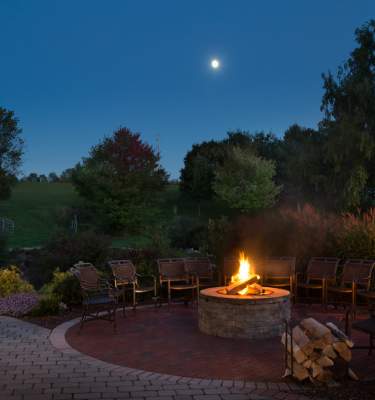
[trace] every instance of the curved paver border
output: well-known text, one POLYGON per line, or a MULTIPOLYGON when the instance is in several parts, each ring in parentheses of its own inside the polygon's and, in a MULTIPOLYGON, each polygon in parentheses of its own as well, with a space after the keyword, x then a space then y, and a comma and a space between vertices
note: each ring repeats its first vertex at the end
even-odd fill
POLYGON ((0 372, 1 400, 77 400, 82 399, 133 400, 281 400, 307 400, 301 387, 294 385, 259 382, 230 381, 190 378, 149 372, 111 364, 80 353, 69 345, 65 339, 65 332, 80 320, 74 319, 62 324, 52 331, 44 327, 14 318, 0 316, 0 372))
MULTIPOLYGON (((53 329, 49 337, 51 344, 58 350, 68 355, 76 357, 82 361, 90 363, 96 366, 123 373, 125 375, 137 376, 141 380, 159 380, 178 383, 185 383, 223 387, 227 387, 265 389, 265 388, 294 391, 306 391, 307 388, 303 388, 297 384, 281 382, 265 382, 241 380, 205 379, 186 377, 168 374, 159 373, 132 368, 106 362, 87 355, 82 353, 70 346, 65 337, 67 331, 81 321, 79 317, 63 323, 53 329)), ((151 307, 147 305, 139 307, 141 309, 151 307)))

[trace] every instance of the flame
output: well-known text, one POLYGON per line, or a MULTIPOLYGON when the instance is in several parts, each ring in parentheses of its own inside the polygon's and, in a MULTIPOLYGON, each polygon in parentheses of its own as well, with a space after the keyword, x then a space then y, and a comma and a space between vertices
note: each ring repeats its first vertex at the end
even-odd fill
POLYGON ((254 275, 256 275, 252 270, 250 262, 248 258, 242 250, 239 255, 239 268, 238 273, 232 276, 231 279, 232 283, 237 282, 241 282, 249 279, 254 275))
MULTIPOLYGON (((260 276, 256 274, 253 270, 248 257, 246 257, 244 252, 242 250, 239 255, 239 269, 237 273, 231 277, 231 281, 232 283, 239 282, 243 282, 248 280, 256 276, 258 280, 260 280, 260 276)), ((245 287, 245 288, 238 292, 238 294, 243 295, 245 295, 249 293, 250 286, 245 287)), ((255 291, 255 286, 254 289, 255 291)))

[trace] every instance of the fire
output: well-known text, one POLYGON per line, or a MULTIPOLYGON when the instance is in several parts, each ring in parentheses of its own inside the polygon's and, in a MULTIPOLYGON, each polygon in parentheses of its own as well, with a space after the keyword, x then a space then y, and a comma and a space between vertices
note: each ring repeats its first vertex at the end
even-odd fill
POLYGON ((260 276, 256 274, 252 270, 250 262, 248 258, 242 250, 239 256, 239 268, 238 273, 231 277, 231 285, 227 289, 228 293, 237 289, 237 294, 241 295, 254 294, 258 294, 262 292, 261 286, 257 283, 260 279, 260 276))
POLYGON ((242 251, 241 250, 239 257, 239 268, 238 273, 234 275, 230 278, 232 283, 245 281, 249 279, 254 275, 255 275, 251 270, 251 266, 248 257, 246 257, 244 252, 242 251))

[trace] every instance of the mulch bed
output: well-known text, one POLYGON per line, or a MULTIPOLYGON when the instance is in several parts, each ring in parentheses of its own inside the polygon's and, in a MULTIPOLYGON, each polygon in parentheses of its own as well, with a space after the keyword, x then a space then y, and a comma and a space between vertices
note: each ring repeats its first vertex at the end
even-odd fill
POLYGON ((26 316, 19 318, 27 322, 33 323, 35 324, 51 330, 55 328, 59 325, 65 322, 81 316, 81 309, 77 308, 70 311, 65 312, 55 316, 50 316, 36 317, 26 316))

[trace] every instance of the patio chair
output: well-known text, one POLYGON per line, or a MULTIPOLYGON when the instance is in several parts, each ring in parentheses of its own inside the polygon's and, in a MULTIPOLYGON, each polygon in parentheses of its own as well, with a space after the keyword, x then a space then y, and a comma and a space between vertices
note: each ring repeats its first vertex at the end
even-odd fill
POLYGON ((198 294, 200 288, 207 287, 218 286, 219 284, 217 279, 215 279, 215 273, 216 265, 212 264, 208 257, 194 257, 190 258, 185 258, 185 266, 186 270, 190 275, 195 277, 198 288, 198 294))
MULTIPOLYGON (((321 303, 326 305, 326 294, 327 284, 335 282, 337 270, 338 265, 340 260, 338 258, 330 257, 314 257, 310 259, 308 264, 305 276, 300 277, 303 274, 297 273, 296 276, 296 283, 295 298, 297 302, 298 288, 307 290, 308 294, 310 290, 319 290, 321 293, 321 303)), ((312 299, 308 296, 310 301, 312 299)))
POLYGON ((111 268, 114 279, 114 284, 117 289, 121 290, 122 296, 123 316, 125 316, 126 296, 126 291, 130 290, 132 294, 132 306, 135 311, 137 304, 137 296, 146 293, 153 293, 153 299, 156 305, 157 298, 156 277, 151 275, 142 275, 137 273, 134 265, 131 260, 112 260, 107 263, 111 268))
POLYGON ((285 257, 270 257, 266 258, 263 264, 262 271, 262 284, 265 286, 269 286, 279 288, 287 288, 293 296, 294 290, 295 268, 296 261, 295 257, 285 257))
POLYGON ((375 349, 375 345, 374 341, 375 337, 375 311, 374 307, 369 306, 369 314, 367 319, 362 319, 354 322, 355 316, 355 309, 350 309, 346 312, 345 329, 346 333, 351 337, 352 330, 356 330, 360 332, 364 333, 368 335, 369 342, 368 346, 361 346, 355 345, 351 350, 363 349, 368 350, 368 355, 372 355, 372 351, 375 349))
MULTIPOLYGON (((162 288, 164 283, 167 283, 168 305, 172 304, 171 303, 172 297, 172 292, 182 292, 191 291, 192 295, 192 300, 194 300, 194 295, 198 290, 198 286, 196 280, 188 272, 185 265, 185 260, 181 258, 172 258, 170 259, 159 259, 157 260, 159 272, 159 277, 160 287, 162 288)), ((185 297, 185 304, 187 304, 187 300, 185 297)), ((197 295, 198 298, 198 292, 197 295)))
POLYGON ((95 267, 90 263, 78 262, 80 263, 75 264, 71 271, 78 279, 80 284, 82 299, 82 313, 79 332, 81 332, 85 322, 93 320, 106 320, 113 324, 114 333, 116 330, 117 291, 116 291, 107 280, 101 278, 95 267), (99 312, 101 307, 107 312, 105 313, 99 312))
POLYGON ((330 303, 339 304, 352 304, 355 308, 357 301, 357 294, 359 293, 364 294, 370 291, 371 279, 375 264, 374 260, 353 259, 349 259, 344 264, 342 272, 338 277, 335 285, 327 285, 327 296, 330 303), (329 300, 329 294, 337 296, 350 295, 351 297, 351 302, 345 301, 338 302, 329 300))

